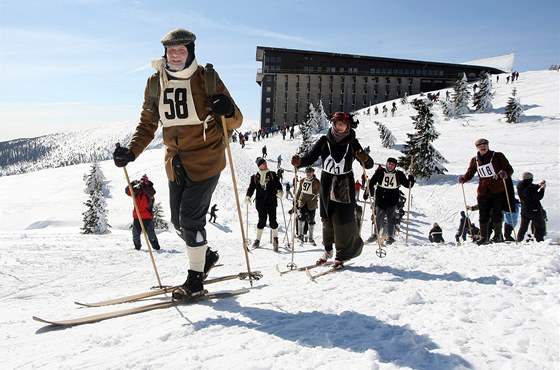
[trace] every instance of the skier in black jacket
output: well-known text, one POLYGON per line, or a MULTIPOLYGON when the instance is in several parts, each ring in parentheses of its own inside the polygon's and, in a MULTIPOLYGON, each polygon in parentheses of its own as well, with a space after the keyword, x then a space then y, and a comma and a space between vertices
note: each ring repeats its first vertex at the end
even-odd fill
POLYGON ((278 251, 278 225, 276 213, 277 205, 277 198, 283 198, 283 187, 279 180, 277 175, 274 171, 270 171, 267 166, 267 162, 264 158, 258 157, 256 163, 258 167, 258 172, 251 176, 249 187, 246 194, 245 203, 249 206, 253 194, 256 190, 255 200, 255 204, 258 214, 258 220, 256 236, 252 246, 256 248, 260 246, 260 241, 267 219, 269 220, 269 225, 272 230, 273 242, 273 247, 274 251, 278 251))
POLYGON ((335 267, 341 267, 343 262, 356 257, 360 255, 363 247, 363 242, 361 238, 355 216, 356 209, 355 182, 352 166, 354 159, 358 159, 365 168, 373 168, 373 161, 370 156, 365 153, 357 139, 354 129, 358 123, 348 112, 336 112, 331 119, 332 125, 327 134, 319 138, 310 151, 301 158, 297 155, 293 156, 291 164, 296 168, 310 166, 321 157, 322 163, 320 202, 320 213, 322 221, 323 243, 325 251, 322 257, 318 260, 317 264, 324 263, 333 256, 333 243, 336 249, 335 267))
POLYGON ((386 168, 383 168, 380 164, 372 177, 369 183, 370 194, 375 198, 375 224, 377 228, 367 242, 375 242, 380 234, 381 229, 385 228, 386 233, 387 237, 387 244, 391 244, 395 242, 394 233, 396 222, 397 207, 399 200, 399 189, 400 185, 410 189, 414 185, 415 181, 412 175, 407 176, 400 170, 396 170, 397 160, 391 157, 387 159, 386 168), (385 217, 388 224, 385 227, 385 217))
POLYGON ((521 205, 521 219, 520 226, 517 237, 517 241, 522 241, 528 228, 530 222, 532 222, 534 229, 535 238, 537 242, 544 240, 545 229, 545 220, 544 211, 540 202, 540 201, 544 196, 546 186, 546 182, 544 180, 537 185, 532 183, 533 181, 533 175, 527 171, 522 174, 522 180, 517 186, 517 190, 521 205))

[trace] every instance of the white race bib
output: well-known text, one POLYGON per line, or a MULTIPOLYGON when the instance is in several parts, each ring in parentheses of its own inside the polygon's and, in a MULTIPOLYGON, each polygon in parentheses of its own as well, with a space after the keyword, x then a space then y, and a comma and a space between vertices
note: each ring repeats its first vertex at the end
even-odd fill
POLYGON ((480 178, 484 178, 495 177, 496 173, 493 166, 491 162, 485 165, 477 165, 477 172, 480 178))
POLYGON ((397 182, 396 173, 385 173, 383 177, 381 182, 380 187, 388 189, 396 189, 399 187, 397 182))
POLYGON ((202 123, 199 119, 196 110, 190 86, 190 79, 188 80, 169 80, 167 87, 161 92, 160 96, 159 107, 160 119, 164 127, 187 125, 197 125, 202 123))

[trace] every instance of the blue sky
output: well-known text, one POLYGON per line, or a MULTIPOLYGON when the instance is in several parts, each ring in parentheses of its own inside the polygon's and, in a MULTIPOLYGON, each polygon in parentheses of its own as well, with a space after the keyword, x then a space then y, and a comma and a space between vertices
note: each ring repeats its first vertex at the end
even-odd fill
POLYGON ((212 62, 248 120, 258 120, 260 102, 259 87, 254 80, 259 63, 255 60, 257 45, 264 46, 458 63, 515 52, 515 70, 522 71, 547 69, 551 64, 560 64, 560 4, 557 0, 527 1, 457 1, 441 2, 392 0, 300 1, 247 1, 222 0, 206 1, 30 0, 0 0, 0 115, 2 122, 0 141, 68 130, 76 130, 118 122, 135 121, 139 118, 146 78, 153 73, 148 61, 163 54, 160 37, 172 29, 183 26, 196 34, 196 56, 200 64, 212 62))

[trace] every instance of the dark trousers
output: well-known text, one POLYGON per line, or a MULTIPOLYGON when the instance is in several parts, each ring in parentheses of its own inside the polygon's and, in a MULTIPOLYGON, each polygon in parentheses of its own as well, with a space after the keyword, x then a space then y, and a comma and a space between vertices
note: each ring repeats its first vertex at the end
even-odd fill
POLYGON ((534 230, 535 241, 539 242, 544 240, 545 228, 545 222, 544 215, 542 210, 528 212, 521 213, 521 219, 520 226, 517 237, 517 241, 522 241, 529 226, 529 223, 532 222, 534 230))
POLYGON ((187 245, 191 247, 196 247, 206 244, 206 233, 205 229, 206 221, 206 215, 210 207, 212 195, 217 185, 220 175, 215 176, 201 181, 194 181, 189 178, 178 156, 173 158, 173 168, 175 177, 174 181, 169 182, 170 209, 171 213, 171 221, 176 230, 180 232, 187 245))
POLYGON ((277 229, 278 225, 276 211, 277 206, 274 203, 273 205, 266 203, 260 205, 260 201, 257 205, 258 218, 257 229, 263 229, 266 225, 268 217, 270 228, 273 229, 277 229))
POLYGON ((333 249, 333 243, 336 249, 336 260, 345 261, 356 257, 360 255, 362 251, 364 243, 359 234, 358 226, 353 219, 352 222, 342 225, 338 212, 334 212, 329 219, 322 217, 323 231, 323 243, 325 250, 329 251, 333 249))
POLYGON ((501 224, 503 220, 502 208, 505 201, 505 192, 499 193, 488 193, 483 195, 479 195, 477 198, 479 209, 480 235, 483 240, 488 240, 489 232, 489 225, 491 220, 493 227, 499 225, 498 231, 494 229, 495 235, 501 235, 501 224))
MULTIPOLYGON (((142 219, 142 221, 148 237, 148 239, 152 245, 159 245, 157 237, 154 228, 152 219, 142 219)), ((132 233, 133 238, 133 242, 136 247, 141 247, 141 239, 140 235, 142 234, 142 229, 139 221, 136 217, 133 222, 132 233)))

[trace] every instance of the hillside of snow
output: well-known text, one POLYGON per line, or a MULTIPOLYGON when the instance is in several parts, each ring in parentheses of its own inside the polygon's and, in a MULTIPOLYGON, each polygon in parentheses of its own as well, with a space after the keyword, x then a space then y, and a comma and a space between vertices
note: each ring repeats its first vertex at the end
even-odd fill
MULTIPOLYGON (((83 175, 89 173, 90 165, 85 164, 0 177, 0 293, 4 316, 0 324, 4 368, 208 369, 557 369, 560 362, 560 257, 558 252, 560 172, 560 87, 558 71, 524 72, 514 85, 493 81, 496 94, 493 112, 467 115, 462 119, 445 120, 437 106, 439 138, 432 144, 447 160, 447 174, 418 182, 412 191, 408 246, 405 242, 405 225, 383 260, 375 255, 376 244, 365 245, 362 255, 344 270, 310 281, 302 271, 279 276, 275 266, 283 270, 290 261, 301 267, 313 263, 322 254, 320 221, 316 231, 317 246, 295 244, 294 255, 284 247, 276 255, 268 242, 269 228, 265 229, 264 247, 249 254, 251 270, 260 270, 265 277, 253 283, 235 280, 206 287, 211 291, 249 287, 252 292, 238 297, 161 310, 75 327, 54 330, 30 319, 34 315, 50 320, 89 315, 143 304, 135 303, 103 308, 80 308, 73 301, 95 301, 145 291, 158 283, 146 246, 135 252, 131 239, 132 203, 124 194, 125 174, 110 161, 100 162, 112 194, 107 200, 112 233, 100 236, 80 235, 85 200, 83 175), (454 237, 464 205, 462 189, 455 179, 465 172, 470 158, 477 153, 473 143, 482 136, 490 141, 490 149, 503 152, 515 169, 514 180, 527 170, 538 180, 545 179, 548 185, 542 203, 548 214, 548 236, 544 243, 495 244, 481 247, 468 242, 456 247, 454 237), (521 124, 506 124, 503 110, 514 86, 526 113, 521 124), (434 221, 442 227, 447 244, 430 244, 426 236, 434 221)), ((220 252, 222 266, 212 271, 211 278, 247 270, 229 165, 223 172, 212 203, 219 204, 217 223, 207 225, 209 245, 220 252)), ((370 145, 375 162, 384 164, 388 156, 397 157, 412 128, 413 109, 399 103, 395 118, 360 113, 357 135, 363 147, 370 145), (374 121, 381 121, 398 140, 394 149, 382 148, 374 121)), ((244 197, 250 175, 256 171, 255 160, 266 143, 270 169, 275 170, 277 155, 282 155, 286 180, 294 177, 289 162, 300 142, 275 136, 260 142, 249 141, 243 150, 238 143, 231 144, 240 199, 244 197)), ((184 244, 173 232, 159 231, 161 250, 153 254, 163 284, 181 284, 189 268, 184 244)), ((157 196, 168 216, 168 193, 163 163, 164 149, 148 150, 126 168, 132 180, 146 173, 155 184, 157 196)), ((256 210, 242 206, 243 222, 248 221, 249 239, 254 237, 257 219, 256 210)), ((477 178, 464 185, 467 204, 476 204, 477 178)), ((286 247, 285 221, 279 206, 280 239, 286 247)), ((367 220, 361 234, 365 240, 372 231, 367 220)), ((287 224, 290 201, 282 200, 287 224)), ((353 171, 357 177, 363 172, 356 162, 353 171)), ((160 297, 143 302, 150 303, 170 298, 160 297)), ((472 212, 471 219, 477 223, 479 214, 472 212)), ((366 207, 366 221, 372 212, 366 207)))

